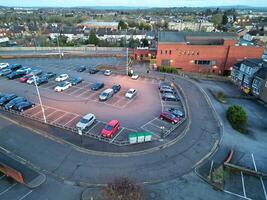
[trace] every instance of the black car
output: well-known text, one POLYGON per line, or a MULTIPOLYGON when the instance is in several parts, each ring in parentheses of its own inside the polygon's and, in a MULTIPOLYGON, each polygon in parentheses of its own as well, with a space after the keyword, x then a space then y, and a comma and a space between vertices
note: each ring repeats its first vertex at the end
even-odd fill
POLYGON ((43 84, 48 83, 48 78, 45 76, 43 76, 41 77, 36 80, 36 84, 39 86, 43 84))
POLYGON ((69 81, 72 85, 76 85, 82 82, 84 80, 82 78, 78 77, 77 78, 73 78, 69 81))
POLYGON ((81 66, 77 68, 77 72, 82 72, 86 70, 86 67, 85 66, 81 66))
POLYGON ((114 92, 115 93, 119 92, 121 88, 121 85, 117 84, 114 84, 112 87, 112 88, 114 92))
POLYGON ((53 72, 45 72, 47 73, 43 74, 43 77, 46 77, 48 79, 55 77, 56 77, 57 74, 53 72))
POLYGON ((162 96, 162 100, 167 101, 179 101, 180 100, 179 97, 176 96, 170 93, 164 93, 162 96))
POLYGON ((2 106, 18 96, 14 95, 16 94, 5 94, 4 96, 0 98, 0 105, 2 106))
POLYGON ((99 72, 99 70, 97 69, 90 69, 87 71, 91 74, 95 74, 99 72))
POLYGON ((29 101, 24 101, 26 102, 21 102, 17 104, 12 108, 17 111, 22 112, 30 108, 34 107, 35 104, 29 101))
POLYGON ((95 83, 91 86, 91 90, 96 91, 104 87, 104 83, 103 83, 97 82, 99 83, 95 83))
POLYGON ((13 64, 11 65, 7 68, 13 71, 17 70, 23 67, 21 66, 23 65, 17 64, 13 64))
POLYGON ((26 71, 15 71, 5 76, 9 79, 13 79, 20 78, 27 74, 26 71))
POLYGON ((4 108, 8 110, 8 109, 12 109, 15 105, 22 102, 27 101, 27 99, 23 97, 19 96, 20 97, 17 97, 8 102, 4 107, 4 108))
POLYGON ((184 112, 176 108, 174 108, 170 107, 172 108, 167 108, 165 111, 169 112, 178 117, 184 117, 184 112))

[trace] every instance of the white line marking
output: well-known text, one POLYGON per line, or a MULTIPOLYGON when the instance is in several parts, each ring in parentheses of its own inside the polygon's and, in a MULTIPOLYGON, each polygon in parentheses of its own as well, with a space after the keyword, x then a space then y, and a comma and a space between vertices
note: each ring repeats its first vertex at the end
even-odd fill
POLYGON ((74 117, 66 123, 63 125, 65 126, 69 123, 71 122, 78 117, 82 117, 81 116, 74 114, 77 116, 74 117))
POLYGON ((51 122, 51 123, 55 123, 57 121, 61 119, 65 116, 65 115, 70 114, 65 112, 64 114, 51 122))
POLYGON ((16 183, 13 184, 0 193, 0 196, 7 192, 11 189, 16 185, 18 184, 16 183))
POLYGON ((32 190, 30 190, 30 191, 21 197, 20 197, 16 200, 21 200, 28 196, 28 195, 32 193, 32 190))
POLYGON ((99 124, 102 122, 98 121, 95 121, 95 124, 87 131, 84 133, 89 133, 90 135, 90 131, 99 124))
MULTIPOLYGON (((265 200, 267 200, 266 188, 265 187, 262 177, 260 177, 260 179, 263 190, 265 198, 265 200)), ((254 166, 255 171, 258 172, 254 157, 253 152, 251 155, 254 166)))
MULTIPOLYGON (((79 97, 88 92, 90 90, 87 90, 83 92, 76 96, 80 96, 79 97)), ((90 93, 90 95, 91 95, 91 94, 90 93)))
POLYGON ((53 112, 45 116, 48 117, 52 115, 58 111, 57 109, 53 108, 54 109, 55 109, 53 112))
POLYGON ((147 129, 147 128, 142 127, 140 128, 152 134, 158 139, 161 137, 156 133, 152 131, 147 129))
POLYGON ((74 92, 66 93, 65 94, 69 95, 73 95, 75 93, 79 93, 77 91, 83 90, 83 88, 77 88, 79 89, 72 91, 74 92))
POLYGON ((113 142, 120 134, 124 129, 123 127, 115 136, 109 143, 113 143, 113 142))
POLYGON ((241 177, 243 190, 244 197, 246 197, 246 193, 244 181, 243 172, 241 170, 241 177))
POLYGON ((238 194, 225 190, 222 190, 225 192, 232 195, 242 198, 248 200, 253 200, 251 199, 238 194))
POLYGON ((157 117, 149 121, 143 125, 142 124, 141 128, 145 126, 154 120, 158 118, 157 117))

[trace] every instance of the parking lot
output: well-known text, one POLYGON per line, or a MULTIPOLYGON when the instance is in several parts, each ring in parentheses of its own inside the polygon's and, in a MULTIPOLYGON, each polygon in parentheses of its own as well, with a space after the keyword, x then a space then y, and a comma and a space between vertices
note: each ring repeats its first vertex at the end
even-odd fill
MULTIPOLYGON (((267 179, 262 177, 258 177, 250 175, 245 172, 236 170, 235 171, 227 169, 226 168, 224 176, 224 191, 241 199, 263 200, 267 199, 266 191, 267 185, 267 179)), ((239 152, 235 152, 235 155, 230 163, 250 169, 257 172, 267 173, 267 157, 265 158, 261 157, 257 157, 257 155, 251 154, 247 154, 239 152)))
POLYGON ((5 175, 0 172, 0 199, 5 200, 24 200, 29 199, 31 194, 33 191, 25 186, 18 183, 9 178, 5 175))

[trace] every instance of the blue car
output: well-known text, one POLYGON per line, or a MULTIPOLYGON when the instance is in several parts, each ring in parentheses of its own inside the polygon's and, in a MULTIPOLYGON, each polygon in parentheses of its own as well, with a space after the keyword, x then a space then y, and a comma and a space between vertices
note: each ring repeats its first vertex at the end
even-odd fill
POLYGON ((26 102, 21 102, 17 104, 12 108, 17 111, 22 112, 26 110, 35 106, 35 104, 29 101, 24 101, 26 102))
POLYGON ((104 87, 104 83, 100 82, 96 83, 91 86, 91 90, 96 91, 104 87))
POLYGON ((13 108, 16 104, 27 101, 27 99, 23 97, 19 96, 20 97, 17 97, 7 103, 4 107, 4 108, 8 110, 13 108))
POLYGON ((17 95, 13 94, 5 94, 4 96, 0 98, 0 105, 3 106, 4 105, 13 99, 17 97, 17 95))

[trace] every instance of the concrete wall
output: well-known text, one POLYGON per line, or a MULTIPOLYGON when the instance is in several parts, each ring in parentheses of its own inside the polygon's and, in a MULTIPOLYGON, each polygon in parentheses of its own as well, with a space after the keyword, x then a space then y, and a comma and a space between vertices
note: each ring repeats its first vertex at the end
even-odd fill
MULTIPOLYGON (((60 47, 60 50, 63 51, 98 51, 121 51, 125 50, 125 48, 117 47, 60 47)), ((1 47, 0 49, 0 53, 2 51, 58 51, 58 47, 1 47)))

